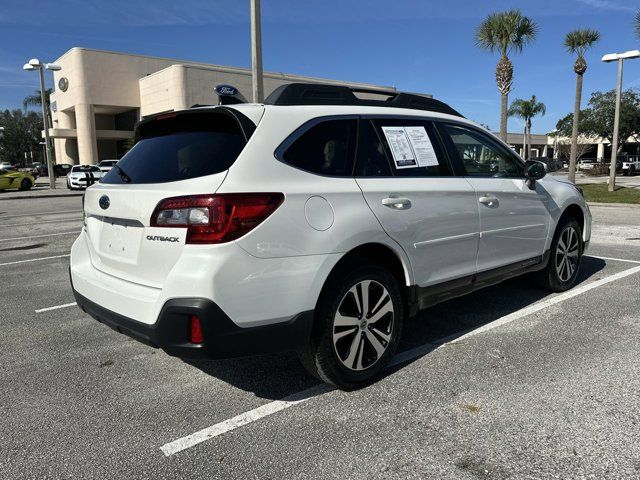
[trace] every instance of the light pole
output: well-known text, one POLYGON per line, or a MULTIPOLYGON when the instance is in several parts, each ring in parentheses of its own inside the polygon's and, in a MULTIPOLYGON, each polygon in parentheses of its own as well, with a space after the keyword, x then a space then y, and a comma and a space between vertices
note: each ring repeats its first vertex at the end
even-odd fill
POLYGON ((262 58, 261 28, 260 0, 250 0, 251 20, 251 36, 252 58, 252 90, 254 103, 262 103, 264 100, 263 75, 262 58))
POLYGON ((44 70, 58 71, 62 69, 59 65, 48 63, 43 63, 36 59, 32 59, 22 67, 24 70, 29 71, 37 70, 39 75, 40 88, 45 138, 45 146, 47 166, 49 175, 49 179, 50 189, 55 189, 55 178, 54 165, 52 156, 50 139, 49 134, 49 127, 47 107, 45 100, 45 95, 44 70))
MULTIPOLYGON (((622 88, 623 65, 624 59, 632 59, 640 57, 640 50, 634 50, 621 53, 615 53, 604 55, 601 60, 606 63, 618 61, 618 70, 616 96, 615 114, 614 119, 614 129, 612 143, 612 148, 610 168, 610 176, 608 190, 612 193, 615 189, 615 183, 617 158, 620 112, 622 88)), ((626 141, 626 138, 621 141, 626 141)))

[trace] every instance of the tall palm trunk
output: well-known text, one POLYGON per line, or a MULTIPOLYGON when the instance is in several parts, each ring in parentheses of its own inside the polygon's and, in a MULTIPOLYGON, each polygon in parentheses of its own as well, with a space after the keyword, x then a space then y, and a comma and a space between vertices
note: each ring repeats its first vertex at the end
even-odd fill
POLYGON ((508 100, 508 95, 511 89, 513 78, 513 65, 507 56, 503 53, 496 67, 496 82, 501 95, 501 110, 500 133, 500 138, 505 142, 507 142, 507 122, 508 100))
POLYGON ((575 183, 575 178, 577 155, 577 146, 580 110, 581 102, 581 97, 583 78, 583 73, 577 73, 577 78, 575 98, 571 143, 570 158, 568 178, 572 183, 575 183))
POLYGON ((531 142, 531 119, 527 119, 526 123, 527 141, 527 150, 525 158, 525 160, 529 160, 531 157, 531 151, 532 147, 531 142))
POLYGON ((526 122, 525 125, 523 132, 523 139, 522 158, 525 159, 526 159, 527 139, 527 131, 526 122))
POLYGON ((506 144, 507 140, 507 121, 508 99, 508 95, 509 94, 505 93, 501 95, 501 110, 500 133, 500 137, 506 144))

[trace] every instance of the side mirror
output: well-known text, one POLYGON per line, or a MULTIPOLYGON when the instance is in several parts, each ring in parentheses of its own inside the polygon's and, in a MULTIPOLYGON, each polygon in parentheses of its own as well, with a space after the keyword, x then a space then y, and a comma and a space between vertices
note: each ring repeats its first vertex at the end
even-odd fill
POLYGON ((525 175, 527 186, 531 189, 535 188, 535 181, 543 178, 546 174, 546 166, 542 162, 531 160, 525 161, 525 175))

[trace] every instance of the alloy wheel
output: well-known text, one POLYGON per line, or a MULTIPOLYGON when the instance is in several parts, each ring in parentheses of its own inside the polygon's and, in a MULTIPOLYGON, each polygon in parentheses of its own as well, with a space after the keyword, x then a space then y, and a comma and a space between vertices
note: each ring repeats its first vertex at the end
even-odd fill
POLYGON ((370 368, 380 360, 390 345, 394 321, 394 308, 392 299, 386 288, 378 282, 371 280, 363 280, 351 287, 343 297, 335 314, 333 322, 332 336, 334 349, 341 363, 350 370, 361 371, 370 368))
POLYGON ((568 226, 561 234, 557 245, 555 262, 556 270, 559 278, 562 282, 566 282, 570 280, 577 269, 579 257, 579 234, 574 227, 568 226))

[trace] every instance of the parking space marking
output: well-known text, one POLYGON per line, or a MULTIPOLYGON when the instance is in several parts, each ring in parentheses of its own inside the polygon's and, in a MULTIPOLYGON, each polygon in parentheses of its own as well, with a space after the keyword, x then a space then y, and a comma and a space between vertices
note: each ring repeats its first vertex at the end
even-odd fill
POLYGON ((586 257, 604 260, 618 261, 623 262, 638 264, 640 264, 640 261, 634 260, 617 258, 600 256, 588 255, 586 257))
POLYGON ((77 302, 71 302, 73 303, 69 303, 55 306, 38 309, 35 310, 35 313, 39 313, 54 310, 70 307, 78 305, 75 303, 77 302))
POLYGON ((81 232, 76 230, 76 231, 65 232, 49 234, 38 235, 18 237, 6 238, 0 239, 0 242, 5 241, 12 241, 29 239, 34 238, 38 238, 56 236, 68 235, 75 234, 77 235, 81 232))
POLYGON ((80 211, 67 211, 51 212, 47 212, 27 214, 18 214, 4 215, 0 215, 0 219, 12 218, 25 217, 32 217, 48 215, 74 214, 75 213, 84 213, 81 209, 80 211))
POLYGON ((207 440, 223 434, 230 431, 306 401, 318 395, 332 390, 331 386, 321 384, 286 397, 281 400, 273 401, 261 406, 243 413, 232 418, 216 424, 189 435, 166 444, 160 447, 165 456, 170 456, 201 443, 207 440))
MULTIPOLYGON (((163 445, 159 449, 168 457, 216 437, 311 399, 319 395, 334 390, 329 386, 321 384, 276 401, 273 401, 201 430, 163 445)), ((469 331, 458 333, 440 340, 436 343, 427 343, 396 355, 390 363, 390 368, 422 356, 443 346, 459 342, 470 337, 496 328, 574 297, 601 286, 640 272, 640 265, 573 289, 507 315, 483 326, 469 331)))
POLYGON ((472 330, 462 335, 459 334, 450 340, 443 339, 443 343, 456 343, 465 339, 510 323, 516 320, 582 294, 586 292, 604 285, 634 274, 640 272, 640 265, 586 284, 582 285, 543 301, 534 304, 497 319, 478 328, 472 330))
POLYGON ((17 264, 28 263, 38 261, 53 259, 61 258, 70 257, 70 254, 61 254, 63 255, 58 255, 45 257, 41 257, 32 259, 21 260, 15 261, 10 262, 0 263, 0 267, 3 266, 13 265, 17 264))
MULTIPOLYGON (((58 223, 69 223, 75 221, 80 221, 82 220, 81 216, 69 219, 62 219, 43 221, 38 221, 37 224, 39 225, 43 224, 58 223)), ((24 223, 10 224, 2 224, 2 227, 13 227, 28 226, 33 227, 33 223, 29 222, 22 222, 24 223)))

